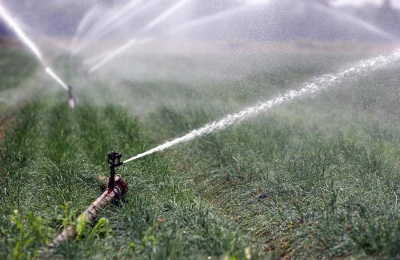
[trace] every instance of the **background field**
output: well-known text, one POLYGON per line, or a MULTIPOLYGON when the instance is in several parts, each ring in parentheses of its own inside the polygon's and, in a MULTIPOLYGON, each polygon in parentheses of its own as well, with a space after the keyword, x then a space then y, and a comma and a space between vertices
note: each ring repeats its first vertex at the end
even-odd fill
MULTIPOLYGON (((85 76, 84 65, 61 56, 51 55, 56 71, 73 86, 79 104, 73 111, 67 107, 66 94, 48 78, 28 54, 21 50, 2 49, 0 55, 0 107, 2 112, 0 186, 0 258, 23 259, 30 257, 80 259, 141 258, 145 259, 210 258, 245 259, 250 252, 252 259, 263 258, 399 258, 400 226, 398 199, 400 178, 398 157, 400 64, 396 62, 384 68, 338 84, 316 96, 282 105, 236 125, 117 168, 131 189, 121 204, 108 207, 102 215, 107 221, 86 229, 78 239, 59 246, 52 252, 43 251, 44 246, 93 201, 101 191, 98 176, 108 176, 107 153, 112 150, 122 151, 125 159, 243 108, 270 99, 287 89, 300 88, 321 74, 337 72, 358 60, 389 52, 392 47, 382 46, 362 52, 353 50, 338 52, 304 49, 304 43, 288 43, 294 50, 284 54, 267 51, 258 54, 238 49, 221 50, 219 44, 217 52, 155 54, 131 52, 107 69, 85 76)), ((332 44, 331 48, 341 48, 332 44)))

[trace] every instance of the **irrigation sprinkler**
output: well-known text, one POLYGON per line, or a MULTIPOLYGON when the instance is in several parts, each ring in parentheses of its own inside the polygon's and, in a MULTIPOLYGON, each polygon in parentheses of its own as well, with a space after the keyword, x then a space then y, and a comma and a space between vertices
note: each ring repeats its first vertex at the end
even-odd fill
POLYGON ((78 217, 77 222, 69 226, 65 229, 48 245, 48 248, 52 248, 59 244, 63 243, 70 239, 74 239, 77 235, 77 226, 81 225, 82 223, 87 224, 91 224, 94 222, 105 207, 113 202, 122 198, 128 191, 128 187, 119 174, 116 174, 115 168, 123 164, 120 160, 123 155, 113 151, 108 154, 108 162, 110 165, 110 174, 108 182, 107 188, 86 210, 78 217))
POLYGON ((115 186, 115 174, 116 176, 115 168, 123 164, 120 160, 122 156, 122 154, 120 154, 115 151, 108 153, 108 162, 110 165, 110 174, 108 182, 107 189, 109 192, 113 191, 113 190, 115 186))
POLYGON ((76 100, 72 93, 72 86, 68 85, 67 88, 68 86, 68 103, 70 107, 71 108, 75 108, 76 104, 76 100))

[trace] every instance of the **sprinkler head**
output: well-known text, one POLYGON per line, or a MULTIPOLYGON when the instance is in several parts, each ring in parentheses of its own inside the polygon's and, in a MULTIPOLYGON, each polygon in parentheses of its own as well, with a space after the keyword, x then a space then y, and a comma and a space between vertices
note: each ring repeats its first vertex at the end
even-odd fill
POLYGON ((115 151, 108 153, 108 162, 110 165, 110 167, 117 167, 121 165, 122 165, 122 161, 121 163, 120 160, 122 156, 122 154, 120 154, 115 151))
POLYGON ((115 151, 108 153, 108 162, 110 165, 110 174, 108 183, 107 188, 109 191, 109 192, 113 191, 113 190, 115 186, 115 174, 116 176, 115 168, 123 164, 120 160, 122 156, 123 155, 118 153, 115 151))
POLYGON ((76 104, 76 100, 74 96, 72 94, 72 86, 68 85, 68 103, 70 107, 71 108, 75 108, 76 104))

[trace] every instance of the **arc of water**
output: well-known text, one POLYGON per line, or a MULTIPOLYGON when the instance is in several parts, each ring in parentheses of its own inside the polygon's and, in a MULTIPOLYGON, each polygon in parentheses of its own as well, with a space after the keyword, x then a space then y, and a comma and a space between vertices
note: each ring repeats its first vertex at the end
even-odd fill
POLYGON ((8 25, 10 26, 21 40, 35 55, 39 61, 43 64, 44 62, 43 58, 41 53, 34 43, 34 42, 29 39, 26 35, 20 28, 14 20, 8 13, 2 5, 0 3, 0 14, 8 25))
MULTIPOLYGON (((170 8, 168 9, 152 21, 149 23, 142 29, 137 33, 139 34, 144 33, 152 29, 157 25, 177 11, 185 5, 189 0, 181 0, 170 8)), ((115 52, 109 53, 111 54, 107 56, 97 64, 88 70, 89 73, 92 73, 97 70, 104 65, 128 49, 132 46, 137 42, 137 37, 134 37, 127 42, 123 45, 115 50, 115 52)))
POLYGON ((70 88, 60 79, 50 67, 46 67, 46 73, 47 73, 58 83, 67 91, 70 91, 70 88))
POLYGON ((77 27, 76 31, 71 41, 71 43, 69 49, 71 54, 74 54, 74 50, 76 47, 79 38, 83 32, 88 26, 93 19, 100 13, 99 9, 96 7, 94 7, 87 12, 81 20, 77 27))
POLYGON ((131 1, 130 1, 119 10, 117 11, 113 11, 111 16, 107 19, 105 19, 104 23, 99 24, 97 28, 94 29, 95 33, 97 33, 102 30, 106 28, 112 24, 116 22, 123 17, 128 14, 132 12, 132 10, 136 9, 136 7, 144 0, 133 0, 131 1))
POLYGON ((13 29, 16 34, 21 41, 33 52, 41 64, 45 67, 45 71, 58 83, 66 90, 68 91, 69 89, 67 85, 54 73, 50 67, 45 64, 43 57, 41 53, 34 43, 34 42, 29 39, 26 35, 20 28, 14 20, 8 13, 2 5, 0 3, 0 14, 8 25, 13 29))
POLYGON ((172 34, 176 32, 190 28, 207 23, 209 23, 225 17, 249 10, 251 10, 251 6, 244 5, 240 7, 231 8, 206 17, 195 19, 185 24, 176 26, 157 36, 148 37, 142 40, 138 41, 132 39, 131 41, 120 47, 114 50, 112 50, 105 54, 103 53, 87 59, 85 59, 84 63, 93 63, 97 61, 98 62, 88 70, 88 74, 94 72, 110 61, 114 58, 122 53, 134 45, 138 44, 142 42, 147 42, 152 40, 158 37, 158 36, 172 34))
MULTIPOLYGON (((203 18, 196 19, 185 24, 174 27, 163 34, 164 35, 170 34, 180 30, 186 29, 206 23, 212 22, 219 19, 249 10, 255 7, 248 5, 242 5, 241 7, 237 7, 233 8, 223 11, 217 13, 203 18)), ((345 19, 353 21, 356 25, 361 27, 385 38, 392 40, 396 38, 392 35, 362 20, 348 14, 342 14, 337 11, 329 9, 319 4, 315 4, 319 9, 338 19, 338 18, 342 19, 344 17, 345 19)), ((112 51, 101 60, 89 70, 91 73, 95 71, 100 68, 113 59, 127 50, 135 44, 130 41, 122 46, 112 51)), ((96 60, 91 58, 89 60, 96 60)))
POLYGON ((180 30, 184 30, 190 28, 219 20, 224 18, 230 16, 247 11, 252 10, 253 7, 249 5, 241 5, 243 6, 231 8, 227 10, 221 11, 217 13, 204 17, 193 20, 185 24, 177 26, 167 31, 165 34, 170 34, 176 32, 180 30))
POLYGON ((168 17, 181 8, 190 0, 181 0, 176 4, 171 7, 164 12, 158 17, 148 24, 141 32, 145 32, 148 31, 153 28, 168 17))
POLYGON ((116 56, 117 56, 122 53, 128 49, 132 46, 138 43, 144 43, 152 40, 155 37, 146 37, 148 38, 140 39, 141 40, 135 39, 137 38, 132 39, 124 45, 106 57, 94 66, 88 70, 89 75, 90 74, 92 73, 114 58, 116 56))
POLYGON ((372 24, 346 12, 340 12, 332 8, 327 7, 317 3, 313 3, 317 8, 330 16, 331 16, 339 21, 341 21, 345 20, 350 21, 361 28, 362 28, 386 39, 392 40, 396 40, 397 38, 396 36, 385 31, 372 24))
POLYGON ((71 55, 77 55, 83 48, 99 39, 99 37, 106 35, 108 33, 112 32, 112 30, 131 19, 140 13, 144 12, 154 6, 158 1, 150 1, 146 3, 139 7, 138 6, 143 0, 139 0, 132 3, 133 2, 128 3, 127 8, 123 7, 120 12, 118 11, 102 23, 99 23, 99 25, 91 29, 86 36, 86 40, 81 43, 81 44, 77 46, 71 47, 71 55))
POLYGON ((316 79, 311 83, 307 84, 302 88, 298 90, 290 90, 266 102, 249 107, 237 113, 228 115, 220 120, 208 124, 198 129, 194 130, 183 136, 167 142, 143 153, 139 154, 124 161, 123 163, 127 163, 159 151, 162 151, 170 147, 193 139, 217 130, 221 130, 233 124, 238 123, 246 119, 257 115, 261 112, 281 104, 290 102, 295 99, 304 98, 342 81, 346 78, 354 78, 365 72, 375 70, 400 59, 400 48, 390 55, 386 56, 380 56, 359 62, 355 65, 336 74, 327 74, 316 79))

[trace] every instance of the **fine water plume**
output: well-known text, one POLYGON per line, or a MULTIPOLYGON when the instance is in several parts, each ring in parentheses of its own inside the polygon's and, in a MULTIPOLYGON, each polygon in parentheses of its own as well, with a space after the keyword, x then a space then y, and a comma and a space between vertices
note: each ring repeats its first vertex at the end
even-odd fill
POLYGON ((44 61, 41 53, 34 43, 30 40, 13 19, 8 13, 2 5, 0 3, 0 14, 3 18, 4 20, 9 26, 16 34, 23 43, 32 51, 39 61, 43 64, 44 61))
MULTIPOLYGON (((95 57, 103 57, 98 60, 90 58, 89 72, 93 73, 107 64, 140 42, 140 38, 151 35, 142 33, 149 31, 154 38, 168 37, 174 39, 185 37, 190 41, 206 40, 215 42, 219 41, 224 42, 238 40, 243 42, 254 41, 263 41, 268 44, 272 41, 290 41, 300 39, 314 39, 321 41, 342 39, 357 40, 366 40, 392 42, 396 37, 372 24, 349 14, 309 1, 282 0, 278 1, 267 1, 262 5, 247 4, 242 1, 218 11, 207 9, 203 13, 190 10, 189 18, 183 22, 174 26, 164 26, 162 30, 150 30, 170 12, 166 11, 152 22, 134 34, 132 38, 119 47, 95 57)), ((175 6, 170 11, 176 10, 186 3, 182 1, 177 1, 175 6)))
POLYGON ((42 54, 33 42, 26 35, 12 18, 1 4, 0 5, 0 14, 3 18, 4 20, 16 34, 21 41, 32 51, 38 60, 42 65, 45 69, 46 73, 47 73, 62 87, 66 90, 68 91, 68 87, 53 71, 50 67, 46 65, 42 54))
POLYGON ((138 39, 134 38, 132 39, 124 45, 120 47, 112 52, 99 62, 88 70, 89 75, 90 74, 94 72, 116 57, 117 56, 124 52, 128 49, 134 45, 141 43, 141 44, 144 43, 151 41, 154 37, 149 37, 142 39, 138 39))
POLYGON ((85 59, 84 63, 96 63, 88 71, 89 74, 93 73, 104 65, 132 47, 141 44, 149 42, 159 37, 166 36, 182 31, 191 29, 220 20, 221 19, 252 9, 253 7, 246 5, 241 6, 232 8, 215 13, 208 16, 192 20, 182 25, 179 25, 169 29, 156 36, 151 36, 141 39, 132 39, 124 45, 107 53, 102 53, 97 55, 90 58, 85 59))
POLYGON ((313 82, 304 84, 306 85, 298 90, 290 90, 270 100, 247 108, 239 112, 225 116, 221 120, 210 123, 183 136, 167 142, 143 153, 139 154, 124 161, 123 163, 130 162, 150 154, 164 150, 180 143, 186 142, 217 130, 222 130, 231 125, 239 123, 246 119, 253 117, 267 110, 279 105, 290 102, 294 100, 308 97, 344 80, 357 78, 364 74, 383 67, 400 59, 400 49, 387 56, 381 56, 361 61, 354 65, 336 74, 327 74, 315 79, 313 82))
POLYGON ((78 41, 78 38, 83 34, 85 30, 87 30, 88 25, 93 21, 96 16, 100 15, 100 11, 97 7, 90 9, 84 16, 81 20, 77 27, 76 31, 71 41, 70 48, 70 54, 75 54, 74 48, 75 50, 78 41))
POLYGON ((153 21, 146 25, 146 27, 140 32, 146 32, 150 30, 160 23, 175 12, 184 6, 189 0, 180 0, 180 1, 165 11, 160 15, 153 20, 153 21))
POLYGON ((110 51, 106 53, 102 53, 92 57, 85 59, 84 63, 97 63, 88 70, 89 73, 93 73, 107 63, 133 46, 136 45, 154 40, 159 37, 171 35, 181 31, 192 29, 203 25, 218 21, 219 20, 252 9, 253 7, 246 5, 241 6, 232 8, 215 13, 207 16, 192 20, 184 24, 176 26, 166 30, 158 35, 154 36, 150 36, 139 40, 135 38, 131 40, 124 45, 116 49, 110 51))
POLYGON ((54 73, 50 67, 46 67, 46 72, 58 83, 66 90, 69 91, 69 89, 67 85, 54 73))
MULTIPOLYGON (((149 23, 136 34, 138 35, 143 34, 151 30, 166 19, 184 6, 186 6, 184 5, 190 1, 191 0, 181 0, 168 9, 163 12, 149 23)), ((115 50, 115 51, 111 53, 97 64, 88 70, 89 73, 92 73, 128 49, 137 42, 137 37, 133 37, 127 42, 123 45, 115 50)))
POLYGON ((140 39, 133 38, 125 44, 107 53, 102 53, 93 57, 85 59, 84 63, 96 63, 88 71, 89 74, 93 73, 121 54, 128 50, 134 46, 152 41, 160 37, 165 36, 171 35, 179 32, 192 29, 212 23, 222 19, 236 15, 247 11, 254 10, 254 6, 248 5, 242 5, 234 7, 206 16, 198 18, 187 22, 181 25, 178 25, 162 32, 158 35, 151 36, 140 39))
POLYGON ((137 12, 141 10, 141 8, 137 8, 142 2, 142 0, 132 0, 134 1, 130 1, 126 4, 121 6, 122 7, 113 8, 110 12, 111 15, 104 17, 104 13, 103 15, 103 19, 99 21, 96 21, 96 23, 91 30, 89 34, 91 35, 95 35, 99 34, 103 31, 112 26, 117 27, 116 25, 118 25, 120 21, 124 19, 124 17, 129 16, 136 15, 137 12))
POLYGON ((361 29, 365 30, 383 38, 384 39, 392 40, 396 40, 398 38, 397 37, 381 29, 374 25, 354 16, 345 12, 340 12, 332 8, 329 8, 320 4, 314 3, 315 7, 320 11, 335 19, 339 22, 350 22, 348 23, 354 25, 357 27, 361 29))
POLYGON ((193 28, 201 26, 212 23, 225 18, 231 17, 235 15, 240 14, 247 11, 254 10, 254 6, 250 5, 243 5, 235 7, 234 7, 203 17, 187 22, 186 24, 180 25, 171 29, 166 32, 166 34, 170 34, 174 33, 178 31, 193 29, 193 28))
POLYGON ((120 7, 117 7, 109 11, 103 10, 97 10, 96 8, 90 11, 96 10, 98 12, 97 16, 106 17, 102 20, 96 19, 92 25, 82 37, 83 39, 78 45, 78 39, 79 35, 77 33, 74 37, 75 41, 73 43, 70 48, 70 55, 76 55, 82 51, 83 49, 99 40, 103 37, 114 31, 118 32, 123 26, 128 24, 134 17, 141 13, 145 13, 152 8, 156 6, 158 0, 149 1, 145 3, 141 3, 144 1, 138 0, 136 1, 131 1, 127 4, 120 7))

